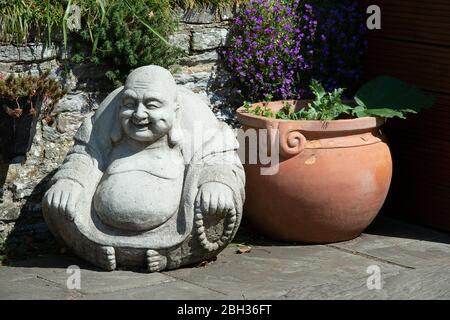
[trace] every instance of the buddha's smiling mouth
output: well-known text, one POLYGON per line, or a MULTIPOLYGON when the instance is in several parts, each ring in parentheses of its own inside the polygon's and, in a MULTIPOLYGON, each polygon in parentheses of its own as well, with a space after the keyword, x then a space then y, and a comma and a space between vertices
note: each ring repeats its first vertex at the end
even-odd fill
POLYGON ((131 123, 136 129, 141 130, 148 130, 151 123, 148 121, 136 122, 132 120, 131 119, 131 123))

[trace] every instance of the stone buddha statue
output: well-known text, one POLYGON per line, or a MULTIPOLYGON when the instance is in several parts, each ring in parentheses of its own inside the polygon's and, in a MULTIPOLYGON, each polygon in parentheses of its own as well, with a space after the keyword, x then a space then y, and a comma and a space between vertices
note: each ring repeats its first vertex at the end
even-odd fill
POLYGON ((115 90, 105 99, 92 117, 85 120, 76 134, 74 147, 50 182, 51 186, 43 198, 43 213, 52 233, 81 257, 106 270, 113 270, 118 266, 124 268, 145 266, 150 273, 206 260, 215 256, 233 239, 240 222, 244 197, 245 175, 237 153, 238 143, 232 130, 225 124, 218 121, 205 103, 192 92, 177 85, 169 71, 159 66, 146 66, 134 70, 128 77, 124 86, 115 90))

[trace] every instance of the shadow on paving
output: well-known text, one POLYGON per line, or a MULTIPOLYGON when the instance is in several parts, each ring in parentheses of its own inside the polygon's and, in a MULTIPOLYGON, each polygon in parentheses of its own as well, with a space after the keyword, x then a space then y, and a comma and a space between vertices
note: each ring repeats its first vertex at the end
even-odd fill
MULTIPOLYGON (((450 244, 450 234, 427 227, 413 224, 404 221, 386 217, 380 214, 363 233, 371 235, 382 236, 393 238, 405 239, 434 242, 446 244, 450 244)), ((270 239, 258 233, 246 220, 245 215, 240 227, 232 243, 254 246, 293 246, 312 245, 306 243, 282 242, 270 239)))
POLYGON ((424 241, 446 244, 450 244, 450 234, 427 227, 422 226, 409 223, 402 220, 398 220, 380 215, 372 223, 364 232, 366 234, 396 238, 424 241))
POLYGON ((32 259, 11 261, 5 266, 13 267, 30 268, 51 268, 66 269, 72 265, 76 265, 83 269, 95 271, 99 271, 100 269, 95 267, 88 263, 80 259, 75 256, 69 255, 60 255, 51 254, 47 255, 41 255, 32 259))

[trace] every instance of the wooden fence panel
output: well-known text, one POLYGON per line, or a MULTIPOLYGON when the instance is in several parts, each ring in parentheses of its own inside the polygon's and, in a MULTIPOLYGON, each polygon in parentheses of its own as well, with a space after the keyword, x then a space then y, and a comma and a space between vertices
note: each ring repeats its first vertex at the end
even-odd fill
POLYGON ((420 86, 438 97, 434 106, 418 115, 411 116, 406 120, 393 120, 388 122, 384 129, 388 137, 394 161, 394 173, 392 185, 384 211, 389 214, 420 222, 444 230, 450 231, 450 0, 376 0, 362 2, 364 6, 375 4, 381 7, 381 30, 369 30, 368 39, 369 43, 364 62, 366 79, 371 79, 379 75, 391 75, 420 86))

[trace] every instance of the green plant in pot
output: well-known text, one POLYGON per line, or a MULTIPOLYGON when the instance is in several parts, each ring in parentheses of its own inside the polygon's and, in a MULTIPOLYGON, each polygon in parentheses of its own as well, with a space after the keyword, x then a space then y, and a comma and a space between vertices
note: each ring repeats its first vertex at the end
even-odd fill
POLYGON ((35 132, 36 120, 45 118, 48 122, 52 122, 51 113, 54 107, 59 100, 65 93, 56 80, 49 77, 49 72, 45 72, 37 76, 30 75, 16 76, 12 74, 8 75, 2 75, 0 78, 0 118, 2 131, 0 141, 2 148, 2 157, 7 161, 16 161, 13 159, 23 159, 30 147, 35 132))
MULTIPOLYGON (((416 113, 434 103, 434 99, 417 88, 390 77, 380 77, 362 86, 357 92, 353 100, 342 100, 343 88, 328 92, 316 81, 312 81, 311 88, 315 100, 284 100, 246 104, 237 110, 237 116, 247 135, 249 130, 267 133, 268 140, 278 145, 266 149, 280 151, 272 174, 262 174, 261 168, 266 167, 260 163, 245 163, 247 182, 246 216, 258 230, 271 237, 281 240, 312 243, 327 243, 347 240, 357 237, 374 219, 383 205, 389 189, 392 173, 392 161, 388 145, 380 128, 388 118, 396 117, 405 118, 408 113, 416 113)), ((249 153, 249 144, 241 146, 249 153)))

